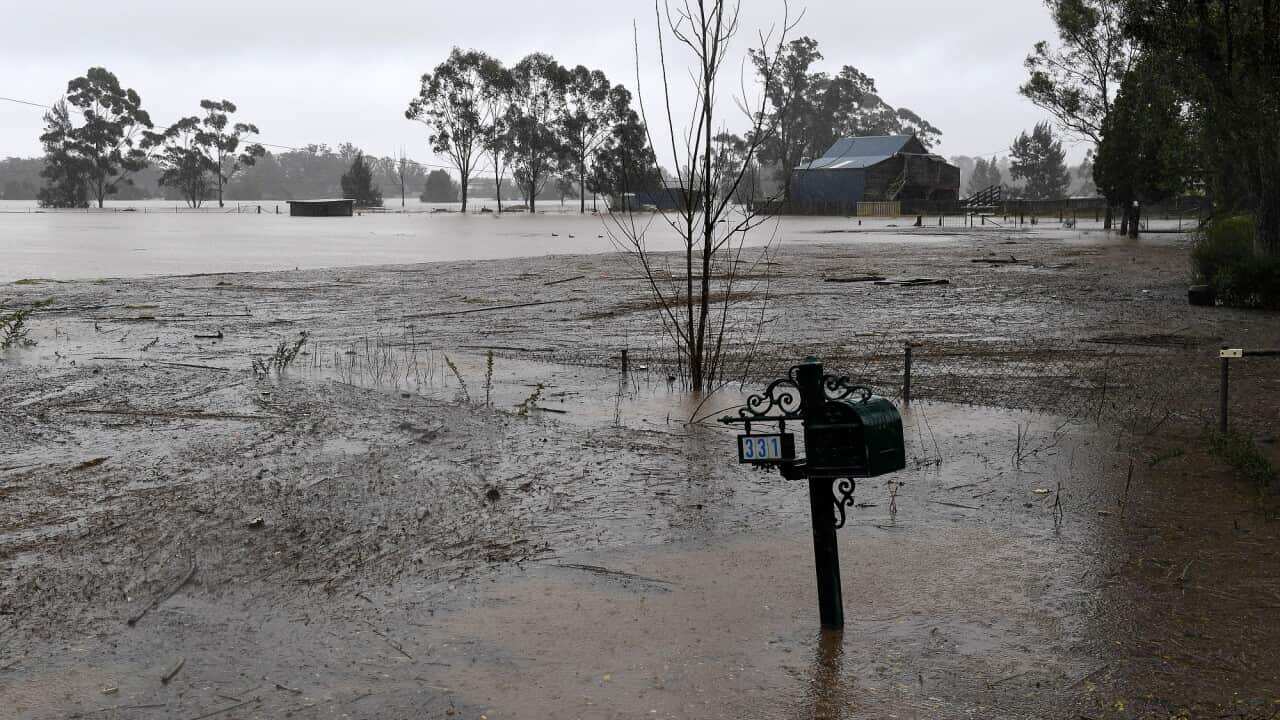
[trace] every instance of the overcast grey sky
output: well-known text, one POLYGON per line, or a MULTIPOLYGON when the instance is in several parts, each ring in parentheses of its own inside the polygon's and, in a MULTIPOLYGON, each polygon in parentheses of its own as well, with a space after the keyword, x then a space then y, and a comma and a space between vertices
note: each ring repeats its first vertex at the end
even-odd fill
MULTIPOLYGON (((262 141, 286 145, 351 141, 375 155, 392 155, 402 146, 417 160, 435 161, 425 144, 425 128, 402 117, 406 104, 417 91, 418 77, 444 58, 453 45, 482 49, 512 64, 532 50, 548 52, 567 65, 584 64, 635 90, 632 23, 638 23, 641 45, 641 81, 652 111, 657 85, 652 5, 645 2, 562 0, 552 3, 505 0, 387 2, 383 0, 231 0, 205 5, 159 0, 127 0, 118 4, 93 0, 0 0, 0 16, 6 19, 0 51, 0 95, 47 103, 60 97, 68 80, 94 65, 105 66, 138 91, 157 125, 195 111, 201 98, 231 99, 240 107, 240 118, 258 124, 262 141)), ((989 0, 975 5, 944 0, 810 0, 795 34, 816 38, 829 71, 849 63, 874 77, 887 103, 911 108, 943 130, 942 155, 1004 153, 1013 135, 1047 116, 1015 93, 1025 73, 1021 62, 1035 41, 1055 37, 1047 11, 1039 0, 989 0)), ((39 155, 40 109, 0 102, 0 156, 39 155)), ((756 28, 766 28, 781 18, 781 1, 743 0, 743 33, 734 46, 740 58, 756 28)), ((726 91, 738 89, 736 63, 726 91)), ((1068 156, 1078 160, 1084 148, 1074 146, 1068 156)), ((728 117, 732 129, 741 124, 737 115, 728 117)))

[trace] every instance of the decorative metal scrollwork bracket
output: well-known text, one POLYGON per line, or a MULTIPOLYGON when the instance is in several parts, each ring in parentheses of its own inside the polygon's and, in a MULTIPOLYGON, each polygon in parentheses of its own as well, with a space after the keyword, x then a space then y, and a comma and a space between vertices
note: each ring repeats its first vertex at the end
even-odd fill
POLYGON ((767 421, 798 420, 803 418, 803 404, 799 389, 794 379, 791 376, 773 381, 762 393, 749 396, 746 403, 739 411, 739 421, 767 421))
POLYGON ((836 529, 843 528, 846 523, 846 507, 853 507, 855 503, 854 494, 856 487, 856 482, 850 478, 842 478, 837 481, 833 488, 833 499, 838 515, 834 525, 836 529))
MULTIPOLYGON (((722 417, 720 422, 728 424, 744 424, 749 434, 753 422, 774 422, 779 424, 780 430, 785 431, 786 420, 802 421, 812 413, 824 413, 823 408, 806 408, 797 373, 801 366, 793 366, 785 377, 775 380, 761 393, 749 396, 744 406, 739 409, 736 416, 722 417)), ((857 396, 856 402, 868 403, 873 394, 871 388, 853 383, 848 376, 824 374, 821 381, 823 398, 828 401, 843 401, 857 396)), ((842 528, 847 522, 846 508, 854 507, 856 483, 853 478, 841 478, 834 481, 832 488, 832 499, 836 509, 835 528, 842 528)), ((808 476, 805 460, 776 462, 786 479, 802 479, 808 476)))
POLYGON ((873 394, 871 389, 864 386, 853 384, 847 376, 837 376, 826 374, 823 378, 823 385, 825 397, 829 400, 844 400, 855 394, 862 396, 859 401, 864 403, 869 401, 873 394))
MULTIPOLYGON (((787 377, 774 380, 762 393, 749 396, 743 407, 738 410, 738 417, 721 418, 722 423, 744 423, 795 420, 803 420, 806 410, 796 377, 797 367, 792 367, 787 377)), ((837 376, 828 374, 823 376, 822 382, 825 399, 835 401, 844 400, 855 395, 860 396, 858 402, 868 402, 873 394, 871 389, 861 385, 853 384, 847 376, 837 376)))

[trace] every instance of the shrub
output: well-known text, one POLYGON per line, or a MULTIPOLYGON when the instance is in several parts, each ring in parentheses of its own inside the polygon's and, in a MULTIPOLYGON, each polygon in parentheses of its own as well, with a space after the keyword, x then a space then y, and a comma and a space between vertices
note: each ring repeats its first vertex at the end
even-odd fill
POLYGON ((250 358, 254 374, 266 376, 272 368, 278 372, 282 372, 290 366, 300 353, 308 338, 307 332, 303 331, 297 339, 291 343, 285 339, 281 341, 272 355, 265 357, 256 357, 250 358))
POLYGON ((0 308, 0 350, 7 350, 14 347, 28 347, 36 345, 36 341, 32 340, 28 337, 30 328, 28 321, 35 310, 52 304, 55 299, 52 298, 34 303, 29 308, 18 308, 11 311, 6 311, 0 308))
POLYGON ((6 350, 15 346, 28 346, 35 343, 27 338, 28 331, 26 321, 29 316, 30 310, 19 309, 9 313, 0 313, 0 349, 6 350))
POLYGON ((1201 231, 1192 248, 1191 258, 1195 280, 1212 287, 1219 302, 1227 306, 1258 308, 1280 308, 1280 257, 1265 256, 1256 252, 1254 239, 1255 227, 1253 219, 1248 216, 1234 216, 1215 221, 1201 231))

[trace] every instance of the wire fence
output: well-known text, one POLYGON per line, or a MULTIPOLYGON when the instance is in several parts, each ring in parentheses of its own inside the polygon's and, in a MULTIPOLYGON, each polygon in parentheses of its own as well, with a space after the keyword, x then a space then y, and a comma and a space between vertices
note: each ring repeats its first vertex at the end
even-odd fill
MULTIPOLYGON (((264 201, 228 203, 224 208, 210 203, 197 208, 182 204, 162 205, 127 205, 79 208, 44 208, 33 205, 17 207, 0 207, 0 214, 113 214, 128 213, 165 215, 180 214, 205 215, 232 214, 268 214, 289 215, 288 200, 264 200, 264 201)), ((460 203, 416 203, 406 206, 389 203, 383 206, 356 208, 358 214, 458 214, 462 212, 460 203)), ((553 202, 538 203, 537 215, 581 215, 578 204, 553 202)), ((496 214, 496 201, 492 198, 481 198, 470 201, 466 214, 496 214)), ((503 200, 503 214, 529 214, 529 208, 520 201, 503 200)), ((600 211, 588 204, 586 213, 596 214, 604 210, 602 205, 600 211)))
POLYGON ((288 214, 287 204, 282 201, 264 201, 260 203, 238 203, 219 207, 215 204, 196 207, 175 204, 171 206, 141 205, 132 205, 107 207, 67 208, 46 208, 36 206, 0 209, 0 214, 116 214, 124 213, 153 214, 288 214))
MULTIPOLYGON (((1217 350, 1203 339, 1156 335, 1145 337, 1105 337, 1093 342, 1062 339, 979 341, 932 340, 911 343, 910 399, 1008 408, 1100 422, 1116 422, 1136 432, 1153 432, 1172 423, 1210 428, 1217 423, 1217 350)), ((902 403, 907 369, 905 340, 885 338, 858 338, 855 343, 823 349, 820 356, 830 372, 839 372, 885 396, 902 403)), ((1275 427, 1280 418, 1280 383, 1258 364, 1249 378, 1240 377, 1239 384, 1249 383, 1249 393, 1239 392, 1233 400, 1233 423, 1248 431, 1275 427)), ((757 383, 786 372, 781 356, 754 369, 748 382, 757 383)))
MULTIPOLYGON (((1102 197, 1085 197, 1044 200, 1003 199, 987 206, 976 206, 959 199, 936 200, 922 199, 907 199, 885 202, 859 202, 855 201, 808 199, 800 201, 773 200, 751 203, 752 209, 762 214, 775 215, 807 215, 891 218, 921 218, 922 224, 927 225, 958 218, 981 217, 996 218, 1005 223, 1015 222, 1028 224, 1046 220, 1061 222, 1102 222, 1106 216, 1108 202, 1102 197)), ((1183 197, 1143 207, 1141 217, 1168 220, 1181 219, 1192 225, 1205 216, 1211 209, 1203 197, 1183 197)), ((1118 224, 1120 211, 1113 207, 1113 218, 1118 224)))

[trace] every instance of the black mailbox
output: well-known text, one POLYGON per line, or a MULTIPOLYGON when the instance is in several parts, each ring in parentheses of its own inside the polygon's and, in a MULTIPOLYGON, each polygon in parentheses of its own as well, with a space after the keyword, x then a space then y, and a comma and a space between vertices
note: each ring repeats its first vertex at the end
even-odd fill
POLYGON ((905 451, 901 417, 897 410, 887 399, 873 398, 864 401, 850 400, 828 400, 824 403, 822 420, 807 425, 806 450, 809 476, 846 477, 873 477, 905 468, 905 451))
POLYGON ((886 399, 874 397, 870 388, 851 383, 847 376, 828 375, 816 357, 807 357, 804 362, 791 368, 786 377, 776 379, 761 393, 750 396, 735 416, 721 417, 720 423, 744 425, 746 433, 738 437, 740 461, 765 466, 777 466, 788 480, 807 479, 811 514, 821 625, 834 628, 843 627, 842 597, 835 529, 845 526, 846 508, 855 506, 856 478, 873 477, 905 469, 905 453, 902 420, 896 408, 886 399), (793 435, 787 432, 787 423, 802 422, 804 429, 805 458, 796 459, 793 435), (752 433, 753 425, 776 424, 777 432, 768 434, 752 433))

